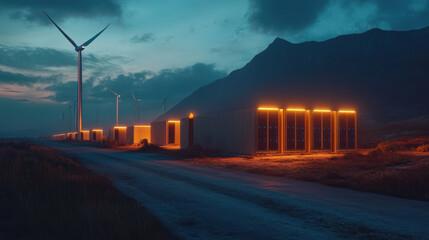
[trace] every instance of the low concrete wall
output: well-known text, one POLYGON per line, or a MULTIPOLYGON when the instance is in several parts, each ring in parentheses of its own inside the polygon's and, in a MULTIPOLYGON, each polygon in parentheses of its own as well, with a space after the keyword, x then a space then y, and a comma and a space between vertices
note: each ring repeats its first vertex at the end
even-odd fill
MULTIPOLYGON (((194 118, 194 144, 199 144, 204 149, 214 151, 249 154, 256 154, 256 124, 255 119, 256 109, 247 109, 245 110, 241 110, 222 113, 213 115, 197 117, 194 118)), ((182 137, 186 135, 182 133, 182 137)))

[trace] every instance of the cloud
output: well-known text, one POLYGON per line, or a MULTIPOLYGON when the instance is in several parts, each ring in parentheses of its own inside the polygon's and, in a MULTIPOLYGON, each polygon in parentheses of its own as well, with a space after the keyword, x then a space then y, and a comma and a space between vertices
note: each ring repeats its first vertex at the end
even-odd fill
POLYGON ((250 0, 250 9, 248 19, 253 29, 260 31, 271 33, 296 32, 301 30, 311 25, 316 21, 318 16, 322 12, 329 2, 329 0, 315 0, 307 1, 285 0, 250 0))
MULTIPOLYGON (((61 51, 50 48, 31 47, 19 46, 6 46, 0 44, 0 65, 8 66, 14 68, 19 68, 29 70, 40 70, 41 68, 56 67, 67 67, 71 66, 75 67, 77 64, 77 54, 71 46, 70 51, 61 51)), ((107 57, 98 57, 93 54, 84 54, 85 67, 94 68, 109 63, 109 59, 116 58, 111 56, 107 57)))
MULTIPOLYGON (((148 71, 143 71, 136 73, 123 74, 116 77, 106 77, 96 84, 94 78, 90 78, 83 86, 83 94, 85 102, 97 103, 114 102, 115 98, 110 89, 120 94, 122 101, 133 102, 130 90, 139 98, 144 102, 158 103, 158 105, 151 107, 157 107, 165 97, 170 96, 170 104, 176 103, 200 87, 208 84, 215 80, 226 76, 227 72, 216 70, 214 64, 208 64, 198 63, 191 66, 182 68, 166 69, 160 71, 156 73, 148 71)), ((59 82, 45 89, 48 91, 54 91, 55 95, 51 96, 51 99, 58 102, 65 102, 76 98, 76 82, 73 81, 65 83, 59 82)))
POLYGON ((153 41, 155 38, 154 39, 154 34, 152 33, 146 33, 139 35, 135 35, 135 36, 131 38, 131 42, 138 43, 144 43, 153 41))
MULTIPOLYGON (((18 77, 16 76, 8 77, 8 82, 12 82, 15 79, 21 79, 25 77, 34 76, 38 77, 42 76, 49 79, 48 76, 55 75, 58 80, 60 75, 65 79, 76 79, 76 68, 78 61, 77 53, 72 49, 69 51, 61 51, 49 48, 17 46, 6 46, 0 44, 0 71, 22 75, 18 77)), ((119 61, 122 62, 126 61, 126 58, 119 56, 98 56, 88 53, 90 54, 84 54, 84 74, 101 78, 107 75, 114 75, 117 73, 122 71, 120 65, 114 63, 119 61)), ((5 81, 5 72, 0 78, 0 82, 5 81)), ((29 82, 33 81, 25 81, 29 82)))
POLYGON ((55 0, 40 0, 36 1, 30 0, 0 0, 0 9, 5 10, 9 10, 9 16, 10 18, 45 24, 50 22, 42 12, 44 10, 53 17, 56 21, 60 22, 67 18, 72 16, 75 17, 92 18, 97 17, 121 17, 122 13, 122 9, 119 3, 114 0, 93 0, 89 1, 85 0, 65 0, 61 1, 55 0))
POLYGON ((349 9, 349 8, 357 5, 370 4, 374 5, 377 9, 377 13, 372 16, 372 18, 368 19, 368 23, 375 27, 385 26, 391 29, 400 30, 405 30, 429 26, 429 0, 392 0, 388 1, 380 0, 373 1, 373 0, 341 1, 337 0, 340 5, 345 9, 349 9))
MULTIPOLYGON (((42 66, 48 67, 71 66, 75 66, 77 59, 76 55, 74 51, 67 52, 63 51, 60 51, 48 48, 28 47, 10 46, 0 45, 0 65, 5 65, 16 68, 31 69, 38 69, 42 66)), ((94 56, 89 59, 93 60, 94 56)))
MULTIPOLYGON (((429 0, 392 0, 388 1, 384 0, 313 0, 309 1, 281 0, 249 0, 248 22, 253 30, 271 34, 294 34, 303 32, 318 22, 321 16, 341 16, 345 13, 350 17, 345 19, 346 23, 339 19, 335 22, 335 26, 340 28, 345 24, 349 25, 364 26, 368 28, 379 28, 399 30, 405 30, 419 28, 429 25, 429 0), (366 12, 375 9, 375 11, 369 13, 368 17, 364 19, 353 19, 353 16, 366 15, 365 13, 355 14, 356 11, 366 12), (337 13, 338 9, 342 10, 342 14, 337 13)), ((328 28, 334 26, 321 26, 328 28)), ((317 31, 323 31, 322 28, 317 31)), ((369 30, 367 29, 358 29, 361 30, 369 30)))
POLYGON ((61 75, 52 75, 47 77, 41 76, 30 76, 22 74, 9 72, 0 70, 0 84, 5 83, 9 84, 13 84, 21 86, 31 86, 36 83, 53 83, 57 81, 61 78, 61 75))

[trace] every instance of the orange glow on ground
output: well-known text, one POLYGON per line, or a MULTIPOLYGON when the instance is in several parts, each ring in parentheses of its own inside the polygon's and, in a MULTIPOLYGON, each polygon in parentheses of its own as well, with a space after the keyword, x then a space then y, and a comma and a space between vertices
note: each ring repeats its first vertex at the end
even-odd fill
POLYGON ((306 109, 298 109, 292 108, 288 108, 287 111, 306 111, 306 109))
POLYGON ((279 108, 273 107, 259 107, 258 110, 262 110, 275 111, 279 110, 279 108))

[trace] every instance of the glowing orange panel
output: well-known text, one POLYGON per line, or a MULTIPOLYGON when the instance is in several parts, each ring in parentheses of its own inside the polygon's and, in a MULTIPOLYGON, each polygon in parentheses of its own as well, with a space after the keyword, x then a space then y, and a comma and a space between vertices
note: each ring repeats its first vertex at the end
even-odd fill
POLYGON ((356 113, 356 111, 352 110, 340 110, 337 112, 342 113, 356 113))
POLYGON ((275 107, 259 107, 258 110, 262 110, 275 111, 279 110, 279 108, 275 107))
POLYGON ((152 127, 149 125, 136 125, 133 127, 144 127, 142 128, 148 127, 152 127))
POLYGON ((170 120, 167 122, 172 123, 180 123, 180 121, 178 120, 170 120))
POLYGON ((330 110, 316 109, 312 111, 316 112, 331 112, 331 110, 330 110))
POLYGON ((287 111, 307 111, 304 109, 300 109, 288 108, 287 111))

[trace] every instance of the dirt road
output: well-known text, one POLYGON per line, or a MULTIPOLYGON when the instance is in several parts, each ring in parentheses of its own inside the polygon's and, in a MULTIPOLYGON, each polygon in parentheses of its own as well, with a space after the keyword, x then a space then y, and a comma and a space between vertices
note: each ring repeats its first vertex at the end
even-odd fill
POLYGON ((226 169, 215 169, 196 165, 161 154, 146 154, 70 145, 53 142, 43 143, 60 148, 63 152, 77 157, 88 167, 99 173, 108 175, 119 189, 128 195, 138 200, 178 235, 184 239, 429 239, 429 203, 343 189, 305 182, 276 177, 265 176, 226 169))

